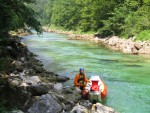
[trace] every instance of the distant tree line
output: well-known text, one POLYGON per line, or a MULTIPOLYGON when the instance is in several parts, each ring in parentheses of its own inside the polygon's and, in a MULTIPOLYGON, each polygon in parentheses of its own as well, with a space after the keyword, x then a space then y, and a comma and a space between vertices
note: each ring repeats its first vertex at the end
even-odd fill
POLYGON ((42 24, 59 26, 65 29, 70 30, 76 30, 74 31, 80 30, 83 32, 87 32, 92 31, 100 34, 103 36, 117 35, 126 37, 130 37, 139 34, 144 31, 150 32, 150 4, 150 0, 36 0, 38 4, 34 6, 34 8, 40 15, 38 18, 41 20, 42 24))
POLYGON ((104 37, 107 36, 116 35, 126 37, 139 36, 143 37, 150 36, 150 0, 0 0, 0 38, 7 36, 10 30, 15 30, 26 27, 26 26, 30 26, 39 32, 41 31, 40 24, 45 25, 55 26, 60 27, 66 30, 71 30, 85 32, 94 32, 99 34, 104 37))

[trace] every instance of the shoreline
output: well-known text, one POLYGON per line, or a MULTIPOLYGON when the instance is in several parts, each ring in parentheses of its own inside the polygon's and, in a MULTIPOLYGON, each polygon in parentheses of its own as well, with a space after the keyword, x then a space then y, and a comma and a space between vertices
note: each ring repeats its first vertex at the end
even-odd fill
POLYGON ((126 54, 143 55, 150 56, 150 41, 143 41, 145 42, 139 41, 134 41, 134 38, 124 39, 125 38, 120 38, 116 36, 109 37, 103 38, 101 38, 93 34, 75 34, 73 33, 75 32, 71 31, 55 30, 47 28, 48 27, 43 27, 44 31, 52 33, 55 33, 66 34, 70 37, 67 39, 72 40, 85 40, 90 41, 95 43, 104 45, 107 48, 114 50, 120 51, 126 54))
POLYGON ((93 104, 91 103, 87 100, 82 99, 81 95, 72 87, 71 86, 66 88, 63 87, 62 83, 68 80, 69 80, 69 78, 57 75, 56 73, 46 71, 43 67, 43 65, 41 61, 36 59, 36 55, 28 50, 26 45, 21 42, 21 38, 19 37, 13 37, 13 38, 9 40, 9 44, 4 46, 3 52, 5 53, 0 58, 6 57, 10 57, 8 61, 6 62, 8 67, 3 70, 0 70, 0 92, 1 90, 0 98, 5 101, 7 102, 3 105, 7 108, 4 110, 9 110, 13 113, 52 113, 50 112, 57 113, 69 113, 67 112, 73 113, 78 111, 81 112, 89 112, 94 113, 97 111, 102 111, 107 113, 111 112, 113 113, 117 113, 113 108, 109 107, 106 106, 99 103, 93 104), (13 108, 17 108, 19 110, 12 110, 13 108), (12 43, 13 41, 13 45, 11 45, 12 43))

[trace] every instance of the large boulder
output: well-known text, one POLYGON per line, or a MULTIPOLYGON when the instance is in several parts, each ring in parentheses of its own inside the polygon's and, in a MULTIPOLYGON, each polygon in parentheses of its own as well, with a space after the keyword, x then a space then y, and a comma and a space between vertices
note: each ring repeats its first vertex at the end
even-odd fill
POLYGON ((6 100, 6 105, 8 106, 5 106, 9 109, 14 108, 21 109, 21 110, 25 108, 27 104, 29 99, 30 99, 31 95, 31 94, 24 89, 15 85, 9 84, 9 83, 2 89, 1 90, 0 98, 4 98, 2 99, 6 100))
POLYGON ((42 83, 44 84, 39 84, 28 86, 27 89, 33 96, 40 96, 44 94, 47 94, 53 87, 54 86, 50 83, 42 83))
POLYGON ((62 108, 57 99, 55 99, 52 95, 48 94, 44 95, 42 95, 37 102, 36 101, 30 109, 29 107, 29 111, 28 109, 27 113, 60 113, 62 109, 62 108))
POLYGON ((62 104, 62 106, 63 110, 67 112, 71 110, 75 104, 69 101, 68 100, 68 96, 64 94, 61 95, 57 92, 49 91, 49 94, 53 95, 53 97, 57 98, 62 104))

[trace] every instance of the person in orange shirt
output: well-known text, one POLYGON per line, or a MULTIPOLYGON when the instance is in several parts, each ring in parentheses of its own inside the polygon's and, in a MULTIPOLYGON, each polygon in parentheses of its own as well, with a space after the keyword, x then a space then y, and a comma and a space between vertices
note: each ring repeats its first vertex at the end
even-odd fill
POLYGON ((84 68, 80 68, 79 70, 79 74, 76 74, 74 81, 74 83, 75 87, 80 88, 78 89, 83 90, 86 84, 86 82, 87 84, 89 80, 87 79, 85 73, 84 72, 84 68))

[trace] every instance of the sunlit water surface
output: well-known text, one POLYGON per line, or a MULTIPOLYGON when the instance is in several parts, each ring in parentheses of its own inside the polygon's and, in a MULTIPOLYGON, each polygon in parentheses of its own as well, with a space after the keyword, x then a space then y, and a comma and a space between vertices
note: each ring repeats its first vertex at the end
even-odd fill
POLYGON ((66 76, 72 78, 63 85, 73 85, 73 79, 75 75, 80 67, 84 67, 86 74, 88 78, 92 75, 99 75, 105 82, 107 86, 108 90, 108 95, 106 100, 105 105, 112 107, 118 111, 122 113, 150 113, 150 58, 142 57, 144 56, 128 55, 107 49, 102 46, 90 42, 84 41, 67 40, 67 35, 62 34, 44 33, 38 37, 38 35, 24 36, 23 42, 27 44, 29 50, 38 55, 38 59, 42 61, 46 70, 54 72, 62 76, 66 76))

